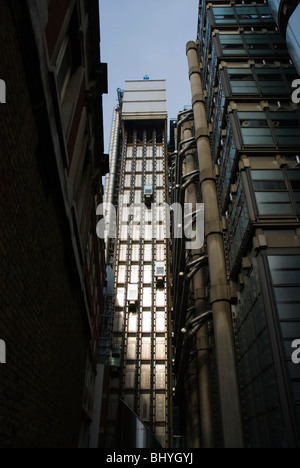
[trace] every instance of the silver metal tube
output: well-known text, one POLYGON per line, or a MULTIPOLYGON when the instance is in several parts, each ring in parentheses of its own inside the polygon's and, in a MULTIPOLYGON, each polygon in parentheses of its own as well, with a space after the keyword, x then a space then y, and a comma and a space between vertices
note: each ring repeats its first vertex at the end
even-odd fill
POLYGON ((238 448, 244 446, 243 428, 237 372, 230 302, 228 288, 224 247, 218 205, 217 191, 212 158, 204 100, 201 78, 199 71, 199 65, 197 47, 192 41, 187 44, 187 52, 195 126, 200 173, 200 182, 205 214, 205 232, 209 262, 210 282, 210 301, 212 305, 214 328, 216 343, 216 354, 218 374, 220 403, 223 431, 224 444, 226 448, 238 448))
POLYGON ((105 232, 106 264, 109 265, 109 240, 110 228, 113 221, 113 214, 112 209, 114 198, 115 186, 117 170, 118 151, 118 147, 120 124, 120 110, 117 106, 114 108, 113 115, 112 126, 109 152, 110 158, 110 173, 107 175, 105 187, 104 203, 106 206, 106 217, 108 221, 108 226, 105 232))

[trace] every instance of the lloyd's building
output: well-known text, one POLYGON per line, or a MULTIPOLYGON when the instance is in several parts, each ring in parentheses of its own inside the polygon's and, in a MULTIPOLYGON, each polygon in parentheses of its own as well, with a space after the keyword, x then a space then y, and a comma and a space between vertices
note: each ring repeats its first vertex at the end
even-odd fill
POLYGON ((205 239, 204 252, 208 258, 208 269, 202 268, 202 288, 199 280, 193 305, 187 296, 184 305, 178 293, 182 269, 175 268, 173 276, 175 329, 175 357, 176 387, 175 404, 181 406, 185 444, 194 447, 206 447, 291 448, 300 446, 300 367, 293 357, 300 334, 300 122, 299 108, 291 99, 293 81, 299 79, 284 38, 291 38, 296 2, 273 2, 280 6, 278 24, 274 20, 270 4, 263 0, 200 0, 199 7, 197 41, 187 43, 187 52, 193 109, 192 113, 179 115, 177 127, 182 129, 182 146, 194 131, 197 150, 193 169, 199 167, 199 198, 203 200, 205 217, 205 239), (182 323, 197 324, 194 337, 189 332, 182 338, 182 323), (187 364, 182 364, 182 353, 194 358, 187 364), (208 316, 210 320, 205 328, 201 322, 208 316), (196 310, 198 302, 203 309, 196 310))
POLYGON ((171 442, 171 419, 170 402, 172 387, 172 376, 168 359, 171 342, 169 318, 168 314, 170 301, 169 273, 167 228, 164 210, 153 210, 153 206, 168 203, 167 154, 167 140, 166 81, 145 79, 138 81, 126 81, 124 92, 119 90, 119 107, 115 108, 112 127, 110 156, 112 169, 107 182, 105 199, 109 203, 108 216, 109 231, 106 241, 108 263, 112 266, 111 302, 111 330, 106 371, 106 391, 107 401, 101 406, 108 409, 101 416, 102 433, 106 447, 140 447, 158 446, 167 447, 171 442), (116 236, 111 235, 115 224, 116 236))

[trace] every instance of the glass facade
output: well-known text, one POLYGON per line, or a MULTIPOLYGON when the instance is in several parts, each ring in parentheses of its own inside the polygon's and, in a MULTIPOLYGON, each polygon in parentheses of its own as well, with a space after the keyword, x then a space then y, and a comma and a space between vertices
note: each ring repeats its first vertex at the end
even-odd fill
POLYGON ((300 5, 297 4, 297 2, 290 2, 286 0, 269 0, 269 4, 274 17, 282 32, 286 37, 288 48, 295 65, 297 69, 300 75, 300 33, 299 29, 300 15, 300 5))
MULTIPOLYGON (((300 173, 299 166, 300 118, 299 107, 292 103, 292 83, 299 75, 292 62, 285 39, 280 33, 272 15, 279 7, 279 1, 262 2, 210 2, 201 0, 198 27, 198 47, 202 85, 204 91, 207 120, 210 125, 210 140, 218 191, 219 213, 225 220, 223 233, 228 275, 236 291, 231 298, 245 439, 247 447, 300 447, 299 409, 300 405, 300 366, 292 362, 293 342, 300 338, 300 236, 300 173)), ((293 40, 292 57, 297 66, 296 51, 300 43, 297 37, 300 19, 293 21, 300 13, 300 6, 290 14, 289 25, 286 24, 289 46, 293 40), (296 32, 290 32, 297 22, 296 32)))
MULTIPOLYGON (((167 161, 166 130, 166 113, 164 119, 152 121, 152 106, 148 108, 150 115, 144 114, 145 108, 137 101, 135 115, 131 106, 129 113, 126 99, 130 99, 130 91, 125 91, 125 115, 123 112, 122 164, 120 172, 118 216, 114 266, 115 282, 114 324, 113 329, 112 346, 115 356, 111 364, 110 376, 109 399, 113 409, 107 423, 107 445, 112 447, 116 407, 119 399, 124 402, 153 434, 163 447, 170 445, 171 385, 169 359, 169 298, 167 289, 169 274, 168 267, 168 238, 165 232, 166 214, 163 209, 154 209, 155 204, 164 204, 167 198, 168 185, 166 177, 167 161)), ((145 83, 128 81, 126 89, 145 88, 162 90, 163 81, 154 82, 150 80, 145 83)), ((157 103, 157 109, 162 108, 157 103)))

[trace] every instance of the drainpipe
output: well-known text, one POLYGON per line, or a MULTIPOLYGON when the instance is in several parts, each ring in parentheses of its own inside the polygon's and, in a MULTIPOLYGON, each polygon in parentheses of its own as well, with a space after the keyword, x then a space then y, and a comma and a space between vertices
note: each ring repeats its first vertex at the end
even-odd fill
POLYGON ((105 234, 106 261, 106 265, 109 265, 110 258, 109 257, 109 242, 110 234, 112 231, 112 226, 111 226, 114 221, 112 210, 112 206, 114 205, 114 196, 116 177, 117 171, 118 149, 118 145, 120 125, 120 112, 119 107, 116 106, 114 109, 113 115, 111 135, 110 146, 109 155, 110 153, 110 172, 107 177, 106 182, 104 201, 104 204, 107 204, 107 215, 108 225, 105 234))
POLYGON ((217 196, 217 191, 210 144, 208 127, 207 123, 198 58, 196 42, 190 41, 186 49, 189 67, 189 73, 191 88, 195 127, 200 173, 200 182, 205 215, 205 233, 209 266, 210 280, 210 301, 212 306, 214 329, 216 345, 216 352, 221 418, 223 433, 223 440, 225 448, 239 448, 244 447, 244 441, 239 389, 236 362, 230 301, 228 288, 226 266, 224 248, 217 196))
MULTIPOLYGON (((199 397, 198 392, 197 371, 195 359, 193 359, 187 366, 187 370, 185 386, 184 390, 187 403, 185 407, 186 435, 186 443, 188 448, 200 448, 200 438, 199 397)), ((179 170, 181 180, 182 175, 184 176, 190 173, 188 162, 190 158, 189 151, 189 147, 187 133, 187 129, 191 127, 185 120, 184 124, 181 120, 181 125, 177 125, 181 128, 180 136, 182 136, 182 140, 179 147, 184 144, 184 154, 182 162, 182 172, 179 170)), ((185 193, 185 198, 184 202, 189 203, 193 203, 189 198, 189 186, 185 193)), ((196 203, 195 206, 193 204, 193 212, 196 211, 196 203)), ((192 139, 192 134, 189 134, 189 139, 192 139)), ((192 289, 192 282, 190 282, 190 289, 192 289)), ((181 333, 180 326, 178 333, 181 333)))
MULTIPOLYGON (((196 383, 196 387, 198 387, 200 418, 200 435, 202 448, 214 448, 214 435, 212 409, 210 377, 210 357, 208 333, 208 326, 206 322, 200 329, 196 336, 196 347, 197 351, 196 360, 196 368, 197 372, 196 383)), ((194 276, 192 282, 192 287, 194 295, 195 317, 199 316, 206 312, 206 298, 204 277, 202 268, 200 268, 194 276)), ((196 212, 196 205, 198 201, 197 188, 194 182, 186 189, 186 202, 192 204, 192 212, 196 212)), ((191 174, 196 170, 195 159, 195 150, 189 150, 186 155, 186 173, 191 174)), ((184 123, 183 130, 184 141, 188 141, 193 136, 191 123, 184 123)), ((203 256, 203 252, 200 249, 192 251, 192 256, 191 261, 197 260, 203 256)))

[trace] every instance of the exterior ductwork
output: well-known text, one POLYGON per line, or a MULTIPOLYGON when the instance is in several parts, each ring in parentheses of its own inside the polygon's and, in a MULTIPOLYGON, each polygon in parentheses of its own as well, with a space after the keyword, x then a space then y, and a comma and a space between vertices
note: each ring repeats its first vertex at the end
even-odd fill
POLYGON ((205 233, 209 265, 210 281, 210 302, 212 306, 215 337, 216 341, 216 354, 218 374, 220 406, 223 430, 224 445, 228 448, 232 447, 236 448, 244 446, 240 400, 235 354, 232 321, 227 279, 225 257, 222 233, 218 207, 217 191, 212 159, 202 86, 199 70, 197 47, 194 42, 188 42, 187 47, 187 53, 191 86, 197 146, 199 162, 201 191, 204 204, 205 220, 205 233))
POLYGON ((104 203, 106 206, 106 217, 108 221, 108 225, 106 229, 105 235, 106 261, 107 266, 110 262, 109 237, 112 227, 113 219, 112 207, 114 203, 114 197, 116 177, 117 172, 118 150, 119 139, 120 125, 120 110, 117 105, 114 109, 113 115, 111 135, 110 146, 109 155, 110 153, 110 172, 107 176, 106 180, 105 189, 104 203))

